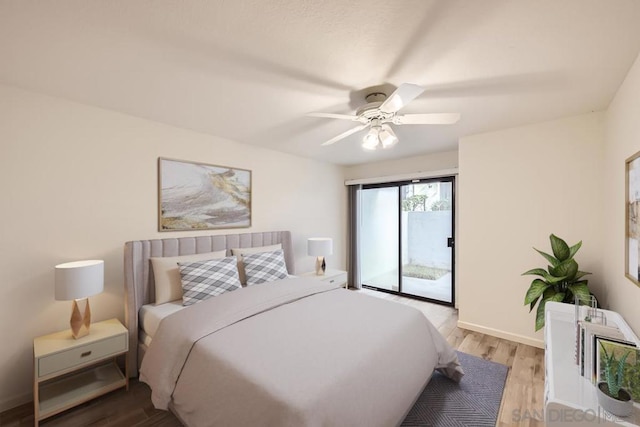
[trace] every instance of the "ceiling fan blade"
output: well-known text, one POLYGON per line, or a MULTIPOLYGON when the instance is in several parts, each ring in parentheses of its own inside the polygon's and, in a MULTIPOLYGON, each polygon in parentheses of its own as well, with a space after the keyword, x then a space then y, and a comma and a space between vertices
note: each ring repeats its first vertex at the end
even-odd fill
POLYGON ((359 116, 342 114, 328 113, 323 113, 319 112, 317 113, 310 113, 306 114, 307 116, 312 117, 330 118, 357 121, 359 116))
POLYGON ((338 141, 343 139, 359 131, 364 129, 369 126, 368 122, 367 124, 360 125, 356 127, 346 131, 321 144, 321 145, 325 146, 333 144, 338 141))
POLYGON ((403 83, 381 104, 379 108, 382 112, 389 113, 395 113, 421 94, 425 90, 423 87, 413 84, 407 83, 403 83))
POLYGON ((460 117, 460 114, 454 113, 428 113, 424 114, 409 114, 393 117, 393 123, 397 125, 412 124, 453 124, 459 121, 460 117))

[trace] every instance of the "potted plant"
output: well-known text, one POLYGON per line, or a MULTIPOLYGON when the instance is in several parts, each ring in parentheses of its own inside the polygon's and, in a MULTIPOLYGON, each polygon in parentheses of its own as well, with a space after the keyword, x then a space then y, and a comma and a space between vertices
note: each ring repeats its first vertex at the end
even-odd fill
POLYGON ((581 241, 571 247, 562 239, 551 233, 550 240, 553 255, 544 252, 534 248, 539 253, 549 262, 548 269, 534 268, 522 274, 540 276, 533 280, 525 296, 524 304, 530 306, 530 313, 538 303, 536 315, 535 326, 536 331, 542 328, 545 322, 544 309, 547 301, 573 303, 577 295, 581 299, 588 299, 591 294, 588 288, 588 280, 582 278, 591 273, 580 271, 577 263, 573 258, 582 245, 581 241))
POLYGON ((628 351, 617 360, 613 352, 609 354, 604 346, 600 343, 602 351, 604 352, 604 377, 606 381, 602 381, 597 384, 597 389, 598 401, 601 407, 612 414, 617 416, 624 417, 629 416, 633 410, 633 403, 630 393, 622 387, 624 370, 627 357, 631 353, 628 351))

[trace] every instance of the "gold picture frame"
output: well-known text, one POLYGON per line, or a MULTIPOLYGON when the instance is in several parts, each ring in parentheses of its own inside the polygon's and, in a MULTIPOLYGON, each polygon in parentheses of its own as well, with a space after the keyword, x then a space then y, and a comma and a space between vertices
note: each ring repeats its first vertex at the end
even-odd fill
POLYGON ((158 162, 158 231, 184 231, 238 228, 247 228, 251 226, 251 196, 252 174, 250 170, 225 166, 159 157, 158 162))
POLYGON ((625 221, 625 276, 640 287, 640 151, 625 160, 626 167, 625 178, 625 195, 626 203, 625 208, 626 212, 625 221))

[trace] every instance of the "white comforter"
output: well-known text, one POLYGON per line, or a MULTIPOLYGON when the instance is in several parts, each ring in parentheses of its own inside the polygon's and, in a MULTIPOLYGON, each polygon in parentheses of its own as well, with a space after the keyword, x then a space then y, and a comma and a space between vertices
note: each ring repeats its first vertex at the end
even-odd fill
POLYGON ((166 409, 170 406, 188 426, 392 426, 401 422, 435 369, 439 369, 457 381, 463 374, 454 351, 420 311, 400 304, 355 293, 310 279, 296 278, 247 287, 202 302, 171 315, 163 320, 143 360, 140 379, 152 387, 152 401, 157 408, 166 409))

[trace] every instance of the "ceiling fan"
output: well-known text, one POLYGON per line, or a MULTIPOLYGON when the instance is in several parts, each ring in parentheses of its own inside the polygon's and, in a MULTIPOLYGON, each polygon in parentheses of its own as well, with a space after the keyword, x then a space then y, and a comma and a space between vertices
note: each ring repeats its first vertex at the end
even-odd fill
POLYGON ((357 126, 326 141, 322 145, 331 145, 355 133, 370 127, 369 131, 364 137, 362 147, 371 150, 391 147, 397 143, 398 139, 390 125, 439 124, 454 124, 460 119, 460 115, 456 113, 431 113, 398 115, 397 112, 421 94, 425 90, 420 86, 408 83, 403 83, 389 96, 379 91, 373 91, 364 97, 367 103, 356 110, 355 115, 327 113, 316 112, 307 114, 307 116, 348 120, 361 123, 357 126))

